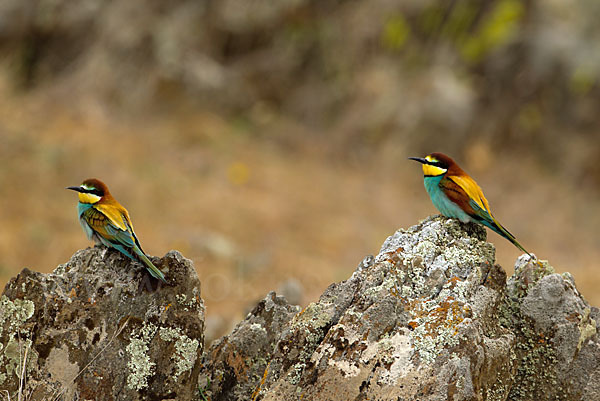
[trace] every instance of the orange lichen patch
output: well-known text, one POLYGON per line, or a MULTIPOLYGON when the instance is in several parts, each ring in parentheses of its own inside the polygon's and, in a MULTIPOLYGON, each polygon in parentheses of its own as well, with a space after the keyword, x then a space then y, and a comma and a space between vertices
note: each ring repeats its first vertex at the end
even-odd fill
POLYGON ((434 335, 440 328, 453 328, 454 332, 454 336, 458 331, 458 325, 463 321, 465 317, 463 305, 461 302, 455 300, 450 297, 440 303, 433 311, 429 312, 429 317, 430 321, 426 322, 425 326, 430 335, 434 335))
POLYGON ((399 254, 405 251, 404 250, 401 246, 394 251, 390 251, 385 253, 386 258, 383 260, 392 264, 397 264, 400 260, 399 254))
POLYGON ((453 289, 456 285, 458 282, 462 282, 463 280, 456 276, 455 276, 451 278, 447 281, 447 284, 450 284, 450 286, 449 288, 453 289))
POLYGON ((399 297, 399 300, 401 304, 405 307, 409 307, 414 304, 414 301, 409 301, 407 298, 403 297, 399 297))
MULTIPOLYGON (((467 317, 471 315, 471 307, 463 302, 456 300, 453 296, 449 296, 444 299, 436 302, 432 308, 430 305, 431 300, 424 298, 420 298, 412 300, 406 300, 401 298, 414 318, 408 324, 412 330, 416 329, 421 323, 425 325, 426 336, 433 337, 442 329, 450 329, 455 336, 458 332, 458 325, 467 317)), ((452 287, 462 280, 454 276, 448 281, 452 287)))

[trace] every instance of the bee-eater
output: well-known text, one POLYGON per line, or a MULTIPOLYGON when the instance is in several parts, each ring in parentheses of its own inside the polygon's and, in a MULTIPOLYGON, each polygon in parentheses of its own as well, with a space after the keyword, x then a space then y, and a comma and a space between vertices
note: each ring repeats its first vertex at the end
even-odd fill
POLYGON ((409 159, 422 163, 425 187, 434 205, 444 216, 459 219, 462 223, 475 222, 486 226, 508 240, 522 251, 531 256, 509 231, 500 224, 492 214, 487 200, 478 184, 449 157, 441 153, 432 153, 424 158, 410 157, 409 159))
POLYGON ((152 276, 166 283, 164 275, 150 260, 144 252, 136 235, 128 212, 111 194, 105 184, 96 178, 86 179, 81 185, 65 188, 78 192, 78 212, 80 223, 88 238, 109 247, 116 249, 133 260, 135 260, 134 254, 144 263, 152 276))

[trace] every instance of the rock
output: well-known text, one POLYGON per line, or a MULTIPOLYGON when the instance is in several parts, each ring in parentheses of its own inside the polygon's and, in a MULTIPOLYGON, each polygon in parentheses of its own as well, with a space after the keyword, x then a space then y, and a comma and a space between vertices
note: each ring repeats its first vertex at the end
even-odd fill
POLYGON ((28 400, 56 399, 75 400, 140 400, 169 399, 188 400, 195 396, 203 346, 204 305, 200 295, 200 283, 192 263, 176 251, 169 252, 162 259, 154 258, 154 263, 165 272, 169 283, 163 286, 147 274, 141 265, 133 263, 119 252, 102 247, 77 251, 68 263, 59 266, 53 273, 44 274, 25 269, 8 283, 0 300, 0 389, 5 390, 16 400, 16 393, 29 394, 28 400), (21 384, 20 378, 25 369, 26 373, 21 384))
POLYGON ((508 282, 508 295, 505 301, 508 323, 518 337, 518 346, 515 351, 518 360, 521 361, 510 393, 511 399, 535 399, 600 400, 600 387, 597 382, 600 377, 600 343, 598 335, 598 326, 600 315, 598 308, 590 307, 577 290, 572 276, 568 273, 560 275, 555 273, 553 268, 547 265, 539 266, 521 257, 515 265, 515 273, 508 282))
POLYGON ((290 320, 301 310, 298 306, 291 305, 282 297, 270 292, 248 315, 245 320, 239 323, 232 333, 214 342, 204 357, 204 361, 199 380, 199 386, 204 397, 213 401, 224 400, 247 400, 257 389, 258 384, 264 379, 264 373, 272 356, 274 347, 281 335, 282 330, 288 325, 290 320))
POLYGON ((256 332, 261 326, 252 326, 253 313, 206 355, 204 377, 221 378, 218 386, 211 381, 212 399, 243 400, 473 400, 600 400, 600 341, 597 335, 599 309, 590 307, 577 291, 570 275, 557 275, 547 263, 533 263, 526 254, 517 261, 516 272, 507 283, 505 271, 494 263, 495 248, 485 241, 486 233, 483 227, 437 216, 407 230, 400 230, 387 239, 377 257, 366 257, 348 280, 330 286, 318 300, 290 319, 282 319, 282 326, 266 335, 256 332), (259 338, 264 346, 260 351, 248 351, 259 338))
POLYGON ((453 220, 434 217, 406 231, 399 231, 385 242, 381 251, 372 264, 363 262, 351 278, 327 289, 318 302, 310 304, 303 312, 294 318, 280 340, 259 398, 266 400, 289 399, 295 394, 304 400, 371 399, 385 400, 410 399, 446 400, 449 394, 455 394, 454 399, 469 399, 486 386, 491 387, 503 371, 508 371, 511 361, 504 349, 514 344, 514 337, 505 329, 490 330, 487 323, 502 300, 500 284, 506 277, 493 266, 494 248, 485 242, 485 231, 477 225, 462 225, 453 220), (483 377, 476 375, 477 369, 487 368, 488 374, 483 377))
POLYGON ((514 274, 508 281, 502 268, 494 263, 495 251, 481 226, 436 216, 388 237, 377 256, 367 256, 347 280, 330 285, 317 301, 300 310, 271 291, 230 334, 217 339, 203 355, 204 308, 192 263, 173 250, 156 262, 166 272, 170 283, 156 290, 142 266, 135 268, 120 253, 99 247, 77 252, 69 262, 47 275, 26 270, 10 281, 0 299, 0 388, 10 395, 29 394, 28 399, 161 400, 317 400, 451 400, 455 401, 478 400, 600 400, 600 341, 598 330, 600 311, 582 299, 570 274, 557 274, 547 262, 535 261, 525 254, 517 260, 514 274))

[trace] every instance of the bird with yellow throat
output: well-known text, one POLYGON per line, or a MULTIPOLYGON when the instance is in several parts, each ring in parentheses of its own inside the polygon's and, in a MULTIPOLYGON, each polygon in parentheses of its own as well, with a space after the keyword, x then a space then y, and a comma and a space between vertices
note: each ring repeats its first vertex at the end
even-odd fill
POLYGON ((532 255, 521 245, 511 233, 496 220, 491 211, 487 200, 478 184, 447 155, 440 153, 431 153, 424 158, 412 157, 408 158, 422 164, 424 179, 424 184, 433 204, 444 216, 457 219, 464 223, 471 222, 482 224, 508 240, 519 249, 527 254, 533 259, 532 255))
POLYGON ((78 214, 81 226, 89 239, 119 251, 131 259, 143 262, 150 274, 166 284, 165 276, 150 260, 142 249, 133 227, 128 211, 113 197, 104 183, 96 178, 86 179, 80 186, 66 187, 69 189, 78 192, 78 214))

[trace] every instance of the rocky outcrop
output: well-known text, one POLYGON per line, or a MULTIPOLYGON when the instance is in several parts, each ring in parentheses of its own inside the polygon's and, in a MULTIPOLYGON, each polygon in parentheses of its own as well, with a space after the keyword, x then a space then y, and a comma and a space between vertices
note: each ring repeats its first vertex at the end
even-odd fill
MULTIPOLYGON (((407 230, 400 230, 387 239, 378 255, 366 258, 348 280, 330 286, 319 299, 294 316, 282 329, 278 338, 271 335, 260 337, 271 342, 272 350, 261 344, 264 361, 257 358, 250 342, 268 328, 255 323, 251 314, 232 334, 237 344, 246 344, 246 349, 242 352, 215 346, 207 357, 209 361, 233 361, 230 368, 251 371, 258 360, 261 368, 266 365, 262 375, 253 371, 254 389, 245 381, 245 393, 227 392, 227 386, 219 385, 212 388, 212 399, 247 400, 506 400, 600 400, 600 341, 597 333, 599 310, 589 306, 577 291, 569 274, 557 275, 547 263, 535 263, 525 255, 517 260, 515 275, 507 282, 505 273, 494 261, 494 247, 485 241, 486 231, 478 225, 464 225, 450 219, 435 216, 407 230), (245 338, 239 335, 244 327, 254 327, 245 338)), ((231 386, 240 386, 239 376, 229 382, 231 386)))
POLYGON ((522 255, 516 262, 515 274, 507 280, 504 270, 494 263, 495 248, 485 241, 486 233, 482 227, 437 216, 388 237, 378 255, 365 258, 347 280, 332 285, 315 301, 302 310, 270 292, 231 333, 215 341, 203 356, 203 308, 198 281, 191 263, 173 251, 156 263, 168 272, 169 284, 154 292, 142 269, 133 269, 119 253, 97 248, 77 252, 72 259, 49 276, 25 270, 8 284, 0 303, 0 388, 14 395, 23 379, 34 400, 62 395, 64 399, 124 400, 159 399, 196 400, 489 400, 600 400, 600 339, 598 333, 600 311, 582 299, 570 274, 556 274, 551 266, 522 255))
POLYGON ((301 309, 297 306, 289 305, 285 299, 272 292, 253 309, 243 321, 238 324, 231 334, 224 336, 213 343, 206 354, 199 381, 199 386, 204 396, 213 401, 221 401, 250 399, 249 395, 254 394, 257 389, 257 383, 260 383, 273 355, 273 346, 279 339, 284 328, 288 326, 290 321, 301 309))
POLYGON ((160 259, 154 258, 154 263, 165 272, 169 282, 165 286, 148 276, 141 265, 133 264, 119 252, 102 248, 80 250, 65 264, 59 266, 52 274, 42 274, 25 269, 8 283, 0 300, 0 388, 17 400, 17 394, 25 395, 27 400, 143 400, 166 399, 189 400, 194 396, 203 348, 204 306, 200 294, 200 284, 192 262, 173 250, 160 259))

